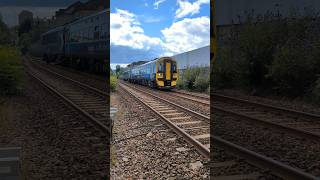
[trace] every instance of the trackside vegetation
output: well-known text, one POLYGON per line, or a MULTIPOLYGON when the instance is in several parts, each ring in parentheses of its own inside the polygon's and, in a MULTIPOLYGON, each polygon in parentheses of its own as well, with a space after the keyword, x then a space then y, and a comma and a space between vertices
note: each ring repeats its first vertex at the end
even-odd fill
POLYGON ((117 84, 117 80, 118 82, 117 76, 111 73, 110 74, 110 84, 111 92, 115 92, 116 90, 117 84))
POLYGON ((190 91, 204 92, 208 92, 209 94, 210 79, 209 74, 210 70, 209 67, 191 67, 193 68, 188 68, 184 70, 179 72, 180 73, 179 78, 177 82, 177 87, 178 89, 182 89, 190 91))
POLYGON ((0 45, 0 96, 14 95, 18 93, 21 89, 22 69, 22 65, 19 51, 16 49, 12 47, 8 47, 6 46, 0 45))
POLYGON ((234 26, 230 28, 229 36, 224 37, 223 41, 218 44, 218 60, 213 66, 213 85, 214 89, 236 89, 251 93, 258 95, 274 95, 292 98, 293 99, 302 99, 315 102, 320 104, 320 19, 317 14, 310 11, 308 15, 301 15, 294 13, 288 18, 284 18, 280 15, 267 14, 263 16, 257 16, 249 15, 246 22, 234 26))
POLYGON ((1 19, 0 20, 0 100, 5 96, 17 94, 20 91, 21 87, 22 69, 22 65, 19 51, 14 47, 10 46, 12 45, 12 40, 10 32, 8 27, 3 23, 1 19))

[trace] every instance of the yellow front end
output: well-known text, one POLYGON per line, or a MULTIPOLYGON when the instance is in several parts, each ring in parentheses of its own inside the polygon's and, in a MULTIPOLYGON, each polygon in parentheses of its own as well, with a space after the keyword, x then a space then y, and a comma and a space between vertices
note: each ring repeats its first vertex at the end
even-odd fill
POLYGON ((156 73, 156 78, 157 86, 160 87, 164 87, 164 81, 163 80, 159 80, 159 79, 163 79, 164 75, 163 73, 156 73))
POLYGON ((178 77, 178 71, 177 73, 173 73, 173 77, 172 75, 173 78, 171 84, 172 87, 175 87, 177 83, 178 77))
POLYGON ((156 75, 156 83, 159 88, 167 88, 171 89, 171 88, 176 86, 178 78, 178 73, 175 69, 174 73, 172 73, 172 62, 175 62, 173 61, 158 61, 156 65, 157 72, 156 75), (160 67, 160 72, 159 69, 159 65, 160 67))

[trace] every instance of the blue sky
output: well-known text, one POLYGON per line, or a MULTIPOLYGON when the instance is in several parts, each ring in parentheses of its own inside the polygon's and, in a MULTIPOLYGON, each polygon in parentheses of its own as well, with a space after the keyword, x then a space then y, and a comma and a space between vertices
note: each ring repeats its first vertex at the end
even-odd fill
POLYGON ((132 1, 122 0, 111 0, 110 7, 110 20, 111 28, 110 32, 111 46, 111 60, 112 68, 116 64, 121 64, 125 65, 134 61, 143 60, 148 60, 165 55, 169 56, 181 53, 209 45, 210 23, 210 7, 209 0, 136 0, 132 1))

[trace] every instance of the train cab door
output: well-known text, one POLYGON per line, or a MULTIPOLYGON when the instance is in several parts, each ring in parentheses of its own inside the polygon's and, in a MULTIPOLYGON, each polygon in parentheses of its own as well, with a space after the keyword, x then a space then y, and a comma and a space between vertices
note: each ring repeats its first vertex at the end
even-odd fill
POLYGON ((170 81, 171 79, 171 63, 169 62, 164 63, 166 64, 165 67, 165 77, 166 75, 165 80, 170 81))
POLYGON ((171 86, 171 62, 169 61, 165 61, 165 80, 164 85, 167 86, 171 86))

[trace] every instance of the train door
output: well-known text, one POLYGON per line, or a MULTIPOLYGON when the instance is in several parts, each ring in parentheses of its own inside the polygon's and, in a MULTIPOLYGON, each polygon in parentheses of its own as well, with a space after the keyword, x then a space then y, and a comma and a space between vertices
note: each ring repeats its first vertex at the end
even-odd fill
POLYGON ((171 63, 167 61, 165 64, 166 64, 165 67, 165 77, 166 75, 165 80, 171 80, 171 63))

